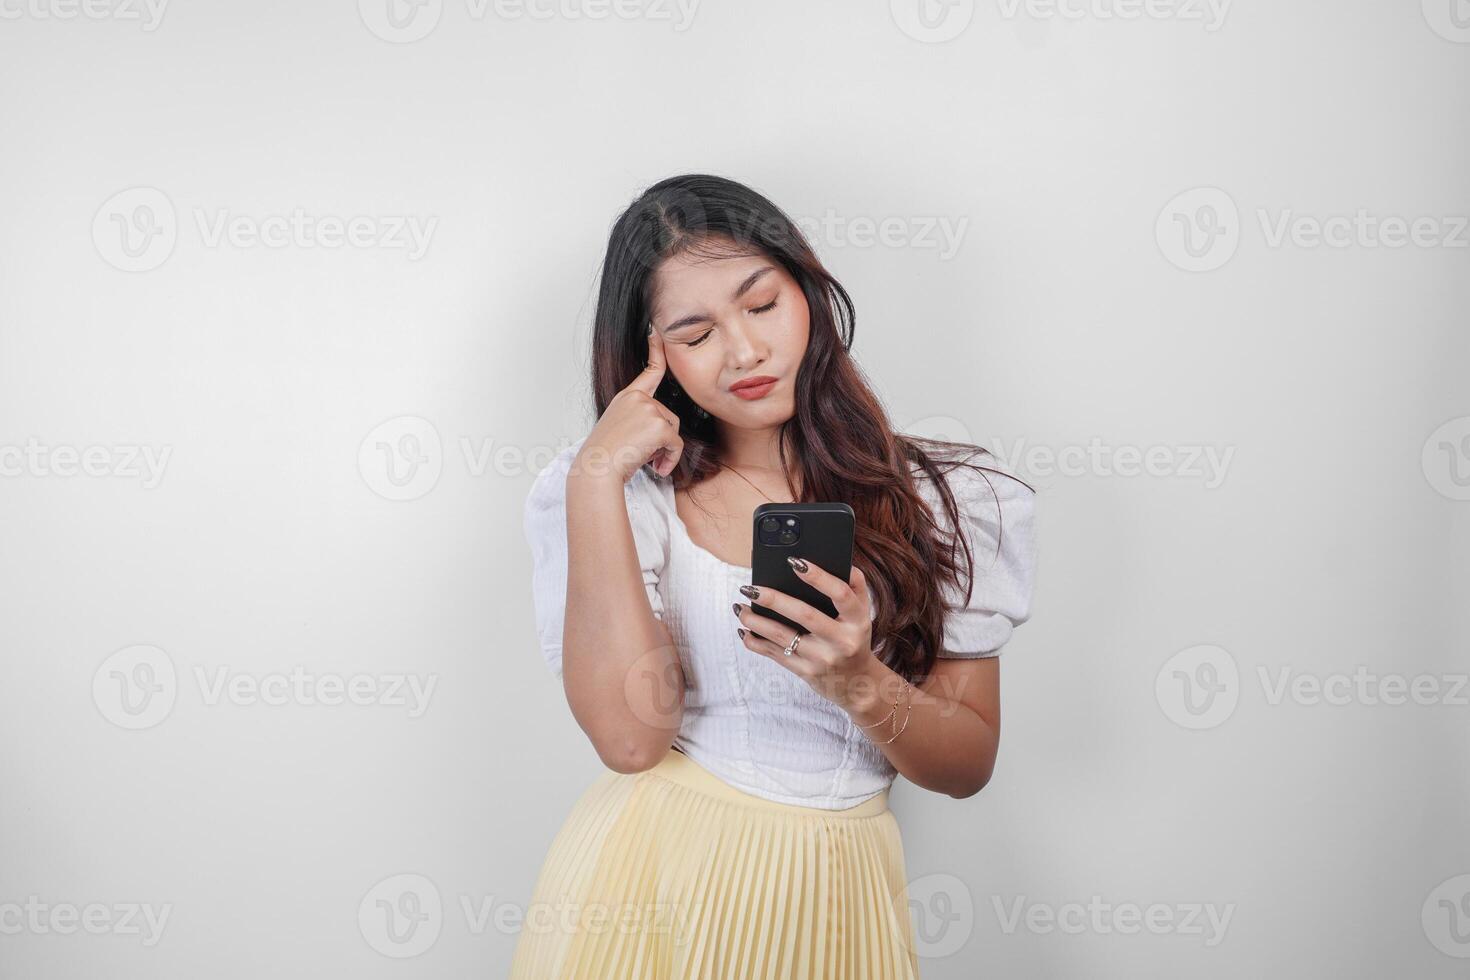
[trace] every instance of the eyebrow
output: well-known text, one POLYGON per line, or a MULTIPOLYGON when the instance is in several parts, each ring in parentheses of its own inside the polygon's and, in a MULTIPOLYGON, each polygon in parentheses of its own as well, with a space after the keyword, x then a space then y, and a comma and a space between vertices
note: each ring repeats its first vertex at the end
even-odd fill
MULTIPOLYGON (((737 300, 747 292, 766 273, 774 271, 774 266, 768 265, 751 272, 732 294, 732 300, 737 300)), ((680 328, 705 322, 713 318, 706 313, 688 315, 677 320, 662 329, 664 333, 670 333, 680 328)))

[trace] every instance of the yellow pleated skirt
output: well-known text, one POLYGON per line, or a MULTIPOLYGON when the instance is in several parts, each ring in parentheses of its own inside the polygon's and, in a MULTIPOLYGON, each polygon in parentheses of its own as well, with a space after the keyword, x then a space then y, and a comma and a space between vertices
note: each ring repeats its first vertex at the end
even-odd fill
POLYGON ((781 804, 737 790, 676 749, 652 769, 631 775, 605 771, 582 795, 552 842, 526 911, 511 967, 510 980, 758 980, 762 978, 844 980, 917 980, 919 971, 905 889, 906 875, 899 827, 884 792, 844 811, 781 804))

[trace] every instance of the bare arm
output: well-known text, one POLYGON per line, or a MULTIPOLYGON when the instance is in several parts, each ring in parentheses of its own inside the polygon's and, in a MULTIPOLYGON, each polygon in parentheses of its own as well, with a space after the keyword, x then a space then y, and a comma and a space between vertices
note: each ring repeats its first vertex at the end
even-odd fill
POLYGON ((563 652, 563 686, 573 714, 607 767, 619 772, 637 772, 652 767, 668 752, 681 721, 684 684, 679 660, 666 626, 654 616, 643 582, 621 480, 577 472, 575 463, 567 482, 568 577, 563 652))
POLYGON ((655 617, 644 585, 623 486, 646 461, 654 460, 660 476, 672 471, 682 451, 677 416, 652 397, 665 371, 661 336, 650 330, 648 366, 613 398, 572 463, 567 479, 568 582, 563 635, 562 676, 569 707, 606 766, 617 772, 638 772, 655 766, 669 751, 682 719, 684 680, 679 659, 666 626, 655 617))
POLYGON ((908 692, 909 708, 901 706, 891 721, 878 725, 890 711, 903 683, 900 675, 878 662, 871 665, 873 683, 846 707, 854 722, 867 726, 876 743, 892 737, 894 719, 901 725, 902 736, 879 748, 898 771, 916 785, 957 798, 968 798, 983 789, 993 774, 998 752, 1000 729, 999 657, 967 659, 937 659, 926 681, 908 692))

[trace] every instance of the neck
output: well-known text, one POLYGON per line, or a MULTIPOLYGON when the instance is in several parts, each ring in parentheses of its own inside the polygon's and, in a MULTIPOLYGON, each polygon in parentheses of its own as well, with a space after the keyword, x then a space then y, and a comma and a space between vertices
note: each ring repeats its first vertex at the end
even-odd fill
POLYGON ((718 444, 721 460, 727 465, 746 470, 781 472, 782 466, 779 451, 780 427, 747 429, 721 425, 719 429, 718 444))

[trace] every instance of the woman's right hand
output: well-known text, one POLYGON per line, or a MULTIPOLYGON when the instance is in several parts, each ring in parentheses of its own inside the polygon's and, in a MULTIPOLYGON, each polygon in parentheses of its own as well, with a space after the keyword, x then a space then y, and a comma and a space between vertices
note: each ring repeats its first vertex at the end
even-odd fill
POLYGON ((572 471, 619 477, 624 484, 647 462, 653 462, 655 470, 662 477, 671 473, 682 454, 683 441, 679 434, 679 417, 653 396, 666 371, 662 336, 651 328, 648 338, 649 357, 646 368, 612 399, 577 454, 572 471))

